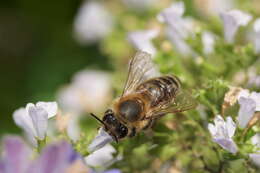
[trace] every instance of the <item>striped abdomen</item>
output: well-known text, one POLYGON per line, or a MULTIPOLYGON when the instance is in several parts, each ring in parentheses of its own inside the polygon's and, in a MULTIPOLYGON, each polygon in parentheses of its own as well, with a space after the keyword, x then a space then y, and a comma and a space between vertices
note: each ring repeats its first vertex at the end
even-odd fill
POLYGON ((177 90, 180 88, 180 83, 178 79, 176 77, 172 76, 161 76, 163 77, 159 77, 151 79, 141 84, 136 88, 136 92, 140 93, 150 101, 150 107, 158 106, 160 104, 165 104, 171 101, 175 95, 177 90))

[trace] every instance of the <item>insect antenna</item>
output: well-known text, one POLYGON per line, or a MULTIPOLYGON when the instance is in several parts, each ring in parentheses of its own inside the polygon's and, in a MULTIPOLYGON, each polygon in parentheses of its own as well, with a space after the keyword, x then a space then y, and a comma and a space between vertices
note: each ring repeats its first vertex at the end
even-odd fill
MULTIPOLYGON (((93 117, 107 128, 108 127, 106 123, 96 116, 95 114, 91 113, 89 114, 93 117)), ((114 139, 118 144, 118 139, 116 135, 115 134, 111 132, 114 139)))
POLYGON ((92 113, 89 114, 93 117, 94 117, 94 118, 105 126, 107 126, 104 121, 103 121, 95 115, 92 113))

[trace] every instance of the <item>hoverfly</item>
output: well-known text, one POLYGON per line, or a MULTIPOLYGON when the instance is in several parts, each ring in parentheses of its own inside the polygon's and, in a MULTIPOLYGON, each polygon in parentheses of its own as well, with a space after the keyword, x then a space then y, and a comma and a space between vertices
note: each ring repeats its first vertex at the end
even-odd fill
POLYGON ((150 128, 157 119, 169 113, 173 113, 182 112, 196 107, 196 101, 182 90, 180 81, 175 75, 155 76, 155 67, 151 59, 151 55, 145 52, 139 51, 130 62, 128 75, 122 95, 114 101, 112 107, 105 112, 102 120, 93 114, 90 114, 103 124, 103 128, 116 142, 126 137, 133 137, 139 132, 150 128))

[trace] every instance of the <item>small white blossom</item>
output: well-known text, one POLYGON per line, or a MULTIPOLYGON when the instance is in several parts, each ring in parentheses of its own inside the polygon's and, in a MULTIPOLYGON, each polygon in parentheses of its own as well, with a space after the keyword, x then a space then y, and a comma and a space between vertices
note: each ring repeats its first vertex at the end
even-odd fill
POLYGON ((260 111, 260 93, 254 92, 251 93, 247 90, 242 90, 239 94, 238 98, 238 102, 240 106, 239 112, 238 115, 238 122, 240 126, 240 127, 245 128, 251 119, 252 119, 255 112, 256 111, 260 111))
POLYGON ((152 42, 152 38, 153 39, 158 35, 159 31, 154 29, 155 30, 146 30, 130 32, 128 35, 128 41, 138 50, 144 51, 151 54, 151 55, 155 55, 156 53, 156 49, 153 44, 152 42))
POLYGON ((123 158, 119 155, 115 157, 113 156, 116 152, 115 148, 112 145, 108 144, 98 150, 95 151, 86 157, 85 156, 85 161, 87 165, 95 167, 100 167, 105 168, 109 166, 115 162, 122 159, 123 158))
POLYGON ((169 39, 172 43, 178 52, 179 51, 181 54, 186 55, 193 54, 193 52, 185 40, 190 36, 192 35, 194 28, 194 21, 190 18, 185 18, 182 16, 185 10, 184 3, 182 2, 177 2, 179 3, 175 3, 170 7, 165 9, 157 16, 158 20, 167 24, 166 31, 166 33, 169 39))
MULTIPOLYGON (((258 167, 260 167, 260 149, 258 152, 249 154, 250 160, 258 167)), ((252 137, 251 140, 252 144, 259 148, 260 148, 260 133, 258 133, 252 137)))
POLYGON ((206 31, 202 33, 202 39, 203 47, 203 51, 205 54, 209 54, 213 52, 214 50, 215 38, 213 34, 210 32, 206 31))
POLYGON ((26 108, 21 108, 17 110, 13 113, 13 118, 16 124, 20 127, 25 131, 27 136, 31 141, 34 145, 36 145, 36 141, 37 139, 42 140, 45 138, 48 125, 48 119, 56 115, 57 111, 57 103, 55 102, 39 102, 35 105, 31 103, 30 103, 26 105, 26 108))
POLYGON ((102 128, 100 128, 100 129, 97 136, 96 136, 88 147, 88 151, 91 152, 95 151, 101 148, 107 144, 113 141, 113 138, 102 128))
POLYGON ((142 11, 150 8, 155 5, 158 1, 159 0, 123 0, 123 3, 128 7, 137 11, 142 11))
POLYGON ((255 20, 253 28, 255 33, 253 34, 255 34, 254 39, 255 52, 258 53, 260 53, 260 18, 259 18, 255 20))
POLYGON ((96 112, 101 110, 111 99, 112 92, 111 79, 108 73, 96 70, 84 70, 75 74, 71 84, 68 86, 60 90, 58 94, 58 101, 62 109, 66 112, 76 114, 80 114, 84 112, 96 112))
POLYGON ((226 42, 231 43, 235 42, 234 41, 234 38, 237 31, 240 26, 245 26, 249 23, 252 18, 252 17, 250 14, 243 12, 239 10, 229 10, 231 11, 223 12, 220 14, 222 21, 223 19, 224 29, 224 35, 226 42))
POLYGON ((258 167, 260 167, 260 153, 251 153, 250 155, 249 153, 249 157, 252 162, 258 167))
POLYGON ((214 120, 215 125, 214 125, 210 123, 208 124, 208 128, 212 136, 214 142, 218 143, 221 147, 228 151, 232 153, 236 153, 237 151, 237 147, 235 143, 232 138, 233 137, 235 132, 236 126, 231 117, 227 117, 226 121, 219 115, 217 115, 214 120))
POLYGON ((81 6, 77 15, 75 19, 74 25, 74 29, 75 37, 78 42, 82 44, 85 44, 94 43, 102 39, 110 33, 112 29, 113 25, 113 20, 111 15, 105 8, 102 4, 96 1, 85 1, 82 6, 81 6))

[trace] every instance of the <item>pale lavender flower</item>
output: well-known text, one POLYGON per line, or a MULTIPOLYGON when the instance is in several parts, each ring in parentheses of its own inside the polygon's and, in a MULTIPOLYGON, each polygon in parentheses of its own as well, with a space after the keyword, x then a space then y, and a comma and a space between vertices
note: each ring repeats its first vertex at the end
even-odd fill
POLYGON ((122 159, 122 157, 121 155, 115 156, 113 155, 116 154, 116 150, 115 149, 112 145, 108 144, 103 147, 95 151, 86 157, 85 156, 85 161, 87 165, 94 167, 105 168, 111 165, 117 161, 122 159))
POLYGON ((74 141, 79 140, 80 130, 78 123, 80 119, 80 115, 86 112, 98 112, 105 108, 106 104, 111 100, 112 96, 112 87, 111 78, 109 74, 105 72, 96 70, 82 70, 74 75, 73 79, 71 84, 61 89, 58 93, 58 102, 62 110, 68 114, 64 116, 70 116, 66 131, 69 137, 74 141))
POLYGON ((254 40, 255 51, 256 53, 260 53, 260 18, 259 18, 255 20, 253 28, 255 33, 254 40))
POLYGON ((227 117, 226 121, 219 115, 217 115, 214 120, 215 125, 214 125, 210 123, 208 124, 208 128, 210 132, 214 142, 218 143, 221 147, 228 151, 232 153, 236 153, 237 151, 237 146, 233 140, 232 137, 233 137, 235 132, 236 126, 231 117, 227 117))
POLYGON ((152 42, 152 38, 153 39, 158 35, 159 31, 154 29, 152 30, 146 30, 136 31, 128 33, 128 37, 127 37, 129 42, 138 50, 144 51, 151 54, 151 55, 155 55, 157 51, 152 42))
POLYGON ((16 124, 20 127, 25 131, 27 136, 34 146, 38 145, 37 144, 36 140, 42 140, 45 138, 48 125, 48 119, 51 118, 56 115, 57 111, 57 103, 55 102, 37 102, 36 105, 30 103, 26 105, 26 108, 21 108, 17 110, 13 113, 13 118, 16 124))
POLYGON ((4 173, 46 173, 73 173, 88 172, 89 170, 85 165, 80 155, 76 153, 73 149, 71 145, 64 141, 56 143, 57 144, 52 144, 43 149, 40 155, 36 160, 32 160, 31 154, 32 150, 18 137, 7 137, 4 141, 3 156, 1 164, 0 169, 4 173), (73 172, 70 171, 73 170, 73 172))
POLYGON ((75 37, 78 42, 82 44, 88 44, 97 42, 101 40, 105 37, 111 32, 113 25, 113 18, 110 12, 106 10, 106 9, 100 2, 94 1, 85 1, 80 8, 78 13, 75 19, 74 25, 74 29, 75 37))
POLYGON ((260 148, 260 133, 258 133, 251 138, 251 143, 259 148, 260 148))
POLYGON ((30 159, 29 161, 30 156, 32 153, 31 149, 27 146, 25 144, 19 137, 11 137, 11 136, 5 138, 3 147, 4 151, 2 160, 0 162, 0 172, 3 173, 27 173, 28 167, 29 169, 30 159))
POLYGON ((209 54, 213 52, 214 52, 215 36, 210 32, 206 31, 202 33, 202 39, 203 47, 203 51, 205 54, 209 54))
POLYGON ((188 37, 192 35, 194 28, 194 22, 191 18, 185 17, 187 18, 182 17, 185 10, 184 3, 182 2, 177 2, 168 8, 164 9, 158 16, 158 20, 167 24, 166 31, 166 33, 169 39, 172 43, 177 51, 184 55, 187 55, 194 54, 189 45, 185 41, 188 37))
POLYGON ((128 7, 137 11, 142 11, 148 9, 152 7, 157 3, 160 1, 156 0, 123 0, 123 3, 128 7))
POLYGON ((111 78, 109 74, 105 72, 96 70, 82 70, 74 75, 72 82, 69 86, 62 88, 58 93, 58 101, 63 111, 70 113, 80 114, 84 112, 97 112, 103 109, 106 105, 111 99, 112 91, 112 87, 111 78))
POLYGON ((238 102, 240 106, 239 113, 238 112, 238 117, 237 119, 240 126, 240 127, 245 128, 251 119, 252 119, 255 112, 256 111, 260 111, 260 93, 254 92, 251 93, 247 90, 242 90, 239 94, 238 98, 238 102))
POLYGON ((229 10, 231 11, 223 12, 220 15, 220 16, 223 21, 224 29, 224 35, 226 42, 231 43, 235 42, 234 41, 234 38, 237 31, 240 26, 245 26, 249 23, 252 18, 252 17, 250 14, 243 12, 239 10, 229 10))
MULTIPOLYGON (((260 149, 258 152, 254 153, 250 153, 249 156, 250 160, 258 167, 260 167, 260 149)), ((251 140, 252 144, 259 148, 260 148, 260 133, 258 133, 252 137, 251 140)))

